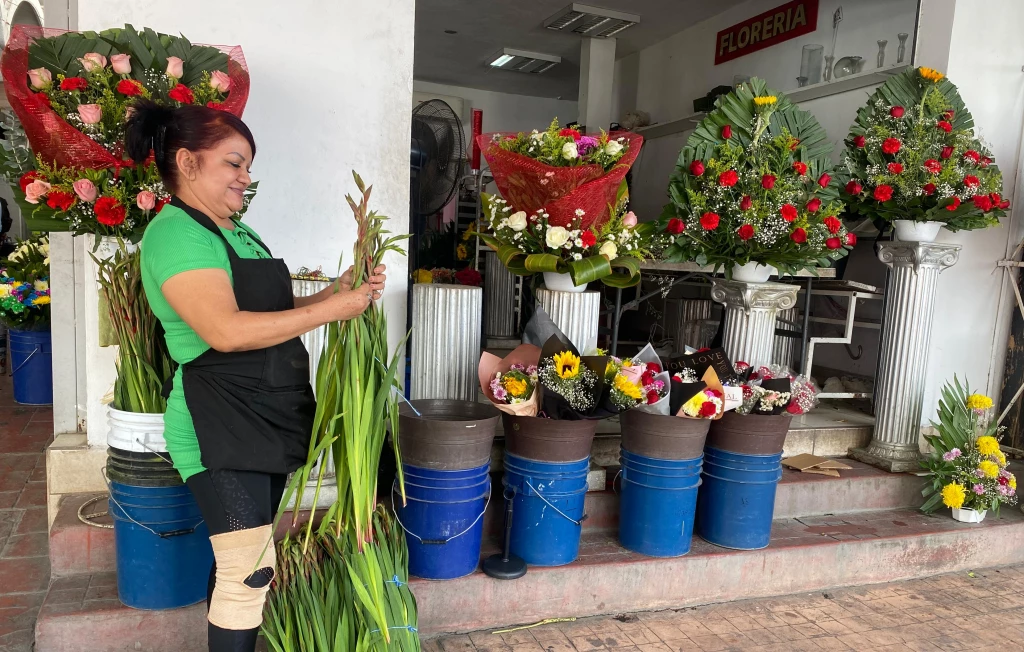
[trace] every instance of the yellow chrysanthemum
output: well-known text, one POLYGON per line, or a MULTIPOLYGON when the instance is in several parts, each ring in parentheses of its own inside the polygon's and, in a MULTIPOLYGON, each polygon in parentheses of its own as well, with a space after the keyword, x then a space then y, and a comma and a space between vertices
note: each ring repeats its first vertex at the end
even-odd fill
POLYGON ((944 78, 944 74, 943 74, 936 70, 926 67, 920 67, 918 71, 921 77, 928 80, 933 82, 937 82, 944 78))
POLYGON ((526 393, 528 386, 527 381, 511 376, 507 376, 502 380, 502 384, 507 392, 514 397, 522 397, 526 393))
POLYGON ((33 284, 34 290, 38 292, 44 292, 49 289, 49 285, 47 281, 41 280, 35 280, 33 284))
POLYGON ((999 465, 991 461, 986 460, 979 463, 978 469, 988 478, 996 478, 999 474, 999 465))
POLYGON ((1008 479, 1008 486, 1012 489, 1016 490, 1017 486, 1017 482, 1015 477, 1012 473, 1008 479))
POLYGON ((1007 462, 1005 454, 1001 450, 996 452, 993 456, 1001 467, 1006 466, 1007 462))
POLYGON ((966 491, 962 485, 956 483, 952 483, 943 487, 941 494, 945 506, 955 509, 961 508, 966 498, 966 491))
POLYGON ((980 455, 987 456, 995 455, 1000 450, 998 441, 994 437, 988 436, 982 436, 976 442, 976 446, 980 455))
POLYGON ((419 269, 414 272, 414 283, 432 283, 432 274, 430 270, 424 269, 419 269))
POLYGON ((570 379, 574 378, 579 374, 580 368, 580 358, 569 351, 566 351, 555 354, 553 358, 556 372, 561 379, 570 379))
POLYGON ((458 260, 462 261, 468 259, 468 251, 465 245, 459 244, 456 251, 458 260))
POLYGON ((10 295, 12 286, 9 284, 0 284, 0 298, 4 298, 10 295))
POLYGON ((753 98, 754 103, 758 106, 765 106, 777 103, 777 96, 757 96, 753 98))
POLYGON ((698 416, 706 399, 704 392, 700 392, 684 403, 683 408, 684 413, 690 416, 698 416))
POLYGON ((985 410, 990 409, 993 405, 993 400, 988 396, 980 394, 972 394, 967 397, 965 405, 968 409, 975 410, 985 410))
POLYGON ((36 297, 33 301, 33 305, 46 305, 51 303, 51 297, 47 295, 36 297))
POLYGON ((625 376, 618 374, 614 380, 614 388, 630 398, 638 401, 642 396, 641 388, 628 380, 625 376))

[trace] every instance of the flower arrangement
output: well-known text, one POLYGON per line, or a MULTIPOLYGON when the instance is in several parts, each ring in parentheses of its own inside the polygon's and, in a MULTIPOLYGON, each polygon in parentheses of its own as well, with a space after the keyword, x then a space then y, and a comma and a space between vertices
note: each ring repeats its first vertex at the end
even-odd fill
POLYGON ((508 414, 531 417, 536 416, 540 408, 540 397, 543 388, 540 384, 538 362, 541 356, 541 349, 535 345, 522 344, 504 358, 500 358, 486 351, 482 353, 478 367, 478 375, 481 391, 497 409, 508 414))
POLYGON ((413 272, 413 279, 414 283, 454 284, 478 287, 482 285, 482 275, 476 270, 469 267, 459 270, 446 268, 418 269, 413 272))
POLYGON ((621 359, 611 355, 606 368, 606 382, 610 385, 609 396, 611 404, 620 411, 642 406, 653 406, 668 395, 668 385, 662 377, 663 371, 659 362, 644 362, 638 357, 621 359))
POLYGON ((846 142, 845 163, 851 177, 844 189, 852 210, 874 219, 942 222, 949 231, 978 229, 996 225, 1009 207, 1009 201, 1002 198, 1002 177, 990 151, 974 134, 974 122, 955 86, 939 72, 924 67, 909 70, 886 81, 859 111, 846 142))
POLYGON ((709 388, 705 388, 684 403, 681 410, 680 416, 684 415, 691 418, 710 419, 714 419, 720 417, 724 412, 724 405, 723 394, 720 390, 709 388))
POLYGON ((495 400, 512 405, 523 403, 531 399, 538 384, 538 367, 534 365, 525 365, 521 363, 514 363, 507 372, 496 372, 494 377, 489 383, 492 394, 495 400))
POLYGON ((819 403, 817 395, 819 391, 811 378, 796 373, 784 365, 775 364, 754 369, 746 362, 738 361, 735 366, 742 379, 743 404, 735 410, 740 414, 778 414, 782 412, 781 408, 791 415, 798 416, 813 410, 819 403))
POLYGON ((792 396, 791 392, 768 389, 759 385, 743 385, 743 404, 735 410, 739 414, 771 414, 789 405, 792 396))
POLYGON ((595 406, 595 390, 598 379, 592 370, 583 364, 580 356, 570 350, 564 350, 540 359, 538 378, 545 388, 563 398, 573 410, 583 413, 592 410, 595 406))
POLYGON ((505 135, 498 133, 492 135, 492 143, 497 145, 500 149, 542 162, 553 167, 574 167, 590 165, 598 165, 606 172, 627 153, 630 144, 625 137, 610 138, 608 134, 602 130, 599 136, 588 136, 573 128, 560 128, 556 117, 545 132, 534 130, 529 134, 505 135))
POLYGON ((8 328, 24 331, 48 330, 50 322, 49 256, 49 245, 46 235, 33 239, 22 241, 6 260, 0 262, 0 319, 8 328))
POLYGON ((663 251, 670 262, 691 261, 724 269, 730 278, 732 266, 755 262, 791 274, 801 269, 831 265, 856 244, 856 236, 848 232, 839 217, 844 209, 830 156, 832 147, 821 125, 808 112, 800 110, 785 97, 768 89, 764 81, 756 78, 717 100, 715 109, 701 123, 687 141, 669 185, 670 204, 666 205, 659 226, 671 242, 663 251))

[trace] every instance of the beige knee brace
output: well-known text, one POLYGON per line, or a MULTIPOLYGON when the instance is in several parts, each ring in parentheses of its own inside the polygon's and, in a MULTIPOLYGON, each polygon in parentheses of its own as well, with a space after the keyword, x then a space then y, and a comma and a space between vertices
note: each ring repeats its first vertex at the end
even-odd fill
POLYGON ((264 602, 270 583, 261 588, 251 588, 243 582, 256 570, 269 567, 274 570, 276 561, 275 547, 272 540, 272 525, 210 536, 216 562, 216 580, 208 616, 209 622, 218 627, 230 630, 246 630, 261 626, 264 602))

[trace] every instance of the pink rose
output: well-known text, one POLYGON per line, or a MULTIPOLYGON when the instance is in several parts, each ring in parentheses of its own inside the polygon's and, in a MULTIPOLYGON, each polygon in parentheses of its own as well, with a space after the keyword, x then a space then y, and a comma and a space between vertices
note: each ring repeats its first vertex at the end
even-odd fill
POLYGON ((38 68, 28 71, 31 87, 35 90, 43 90, 49 87, 52 83, 52 74, 47 68, 38 68))
POLYGON ((78 114, 84 124, 96 124, 100 122, 102 118, 102 112, 101 107, 97 104, 84 104, 78 106, 78 114))
POLYGON ((210 86, 215 90, 224 93, 228 93, 230 89, 231 83, 230 77, 226 74, 220 71, 213 71, 211 74, 210 86))
POLYGON ((37 179, 28 184, 28 185, 25 189, 26 197, 26 201, 33 204, 37 204, 41 198, 47 194, 51 187, 50 183, 37 179))
POLYGON ((101 70, 107 65, 107 59, 104 55, 94 52, 86 54, 81 58, 79 60, 85 71, 90 73, 101 70))
POLYGON ((76 194, 83 202, 92 203, 98 197, 98 190, 91 180, 83 178, 73 182, 73 188, 76 194))
POLYGON ((140 209, 147 212, 153 209, 156 203, 156 198, 155 194, 149 191, 141 191, 137 196, 136 203, 140 209))
POLYGON ((118 74, 131 74, 131 68, 130 55, 126 54, 114 54, 110 59, 113 71, 118 74))
POLYGON ((624 215, 622 222, 625 227, 632 228, 636 226, 638 221, 636 216, 631 210, 624 215))
POLYGON ((174 56, 167 57, 166 75, 177 80, 183 76, 183 60, 174 56))

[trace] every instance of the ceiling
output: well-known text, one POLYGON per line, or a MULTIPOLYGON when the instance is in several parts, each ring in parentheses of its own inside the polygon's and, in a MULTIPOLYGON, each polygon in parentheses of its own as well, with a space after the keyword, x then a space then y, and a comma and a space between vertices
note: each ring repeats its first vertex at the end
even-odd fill
MULTIPOLYGON (((416 7, 414 78, 420 80, 509 93, 576 100, 578 93, 581 37, 543 28, 543 21, 569 4, 572 0, 417 0, 416 7), (491 69, 487 64, 498 51, 505 47, 562 56, 562 63, 539 75, 491 69), (448 34, 444 30, 455 30, 457 34, 448 34)), ((620 58, 638 51, 724 10, 741 0, 586 0, 582 4, 641 15, 640 22, 617 35, 616 55, 620 58)))

